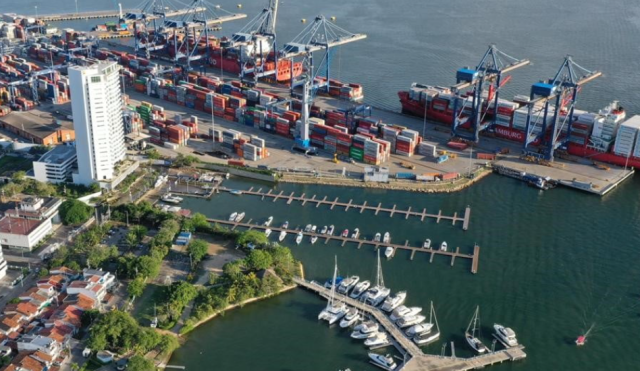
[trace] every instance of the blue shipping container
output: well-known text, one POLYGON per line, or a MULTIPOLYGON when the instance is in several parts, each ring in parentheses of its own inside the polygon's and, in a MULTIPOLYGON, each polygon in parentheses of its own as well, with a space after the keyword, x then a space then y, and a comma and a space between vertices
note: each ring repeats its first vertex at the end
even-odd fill
POLYGON ((447 155, 442 155, 440 156, 436 159, 436 163, 439 164, 444 162, 448 160, 449 158, 449 156, 447 155))
POLYGON ((415 179, 415 174, 408 172, 400 172, 396 173, 396 179, 415 179))

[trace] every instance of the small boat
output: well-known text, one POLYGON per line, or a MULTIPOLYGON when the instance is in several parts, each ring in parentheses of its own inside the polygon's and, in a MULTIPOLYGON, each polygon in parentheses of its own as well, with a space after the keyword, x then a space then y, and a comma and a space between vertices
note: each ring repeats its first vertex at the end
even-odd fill
POLYGON ((299 245, 302 241, 303 237, 303 233, 302 232, 298 232, 298 234, 296 236, 296 241, 295 239, 296 244, 298 244, 299 245))
MULTIPOLYGON (((341 283, 343 281, 343 277, 339 276, 338 275, 335 279, 335 284, 337 288, 341 283)), ((325 288, 331 288, 332 286, 332 280, 330 279, 326 281, 324 285, 325 288)))
POLYGON ((359 228, 355 228, 352 234, 351 233, 351 238, 353 239, 357 239, 359 237, 360 233, 359 228))
POLYGON ((351 337, 357 339, 365 339, 370 337, 375 336, 376 332, 378 331, 379 327, 378 323, 371 321, 367 321, 360 324, 355 327, 353 333, 352 331, 351 337))
POLYGON ((323 226, 321 230, 320 229, 320 234, 326 234, 328 229, 328 227, 327 226, 323 226))
POLYGON ((315 244, 316 240, 317 242, 318 237, 314 235, 310 237, 310 240, 311 244, 315 244))
POLYGON ((341 237, 345 238, 349 237, 349 231, 350 230, 346 229, 341 233, 341 237))
MULTIPOLYGON (((322 319, 328 321, 330 325, 331 325, 340 320, 347 313, 348 309, 345 303, 335 300, 335 294, 336 284, 330 286, 331 288, 331 293, 328 299, 326 308, 322 310, 318 316, 318 319, 322 319)), ((337 257, 336 260, 332 280, 329 281, 336 283, 338 280, 337 273, 338 269, 337 264, 337 257)))
POLYGON ((388 246, 385 250, 385 256, 389 259, 393 256, 394 250, 394 248, 390 246, 388 246))
POLYGON ((278 238, 281 243, 286 237, 287 235, 287 232, 285 231, 281 231, 278 238))
POLYGON ((307 224, 305 228, 304 227, 304 232, 311 232, 312 225, 311 224, 307 224))
POLYGON ((518 343, 515 332, 511 328, 505 327, 499 324, 494 324, 494 329, 496 332, 496 334, 503 344, 509 347, 517 346, 518 343))
POLYGON ((312 233, 316 233, 317 227, 316 225, 313 225, 310 231, 312 233))
POLYGON ((228 220, 231 221, 235 221, 236 218, 238 214, 237 212, 233 212, 230 216, 228 220))
POLYGON ((581 346, 585 345, 586 341, 586 337, 583 335, 582 335, 578 337, 575 342, 577 346, 581 346))
POLYGON ((273 221, 273 216, 271 216, 262 224, 265 226, 269 227, 273 221))
POLYGON ((382 242, 386 244, 390 243, 391 239, 390 233, 389 232, 385 232, 382 242))
POLYGON ((431 332, 433 325, 432 323, 423 323, 412 326, 405 332, 407 336, 412 337, 422 335, 431 332))
POLYGON ((375 234, 373 241, 376 242, 380 242, 381 240, 381 235, 379 232, 375 234))
POLYGON ((244 213, 246 212, 242 212, 236 216, 235 222, 241 222, 244 218, 246 214, 244 213))
POLYGON ((465 332, 465 338, 467 342, 471 347, 475 351, 479 354, 482 354, 488 351, 488 349, 476 335, 476 331, 478 330, 477 322, 479 321, 479 306, 478 306, 465 332))
POLYGON ((355 323, 360 319, 360 315, 357 310, 358 309, 352 308, 350 308, 339 324, 341 328, 344 328, 352 326, 355 323))
POLYGON ((430 311, 429 322, 424 326, 430 326, 429 331, 417 335, 412 338, 414 342, 419 345, 426 345, 435 341, 439 339, 440 333, 439 327, 436 316, 435 310, 432 301, 430 304, 430 311), (432 331, 434 326, 435 326, 435 331, 432 331))
POLYGON ((393 311, 391 315, 389 316, 392 321, 396 321, 403 317, 410 316, 414 316, 418 314, 422 311, 422 307, 407 307, 403 305, 401 305, 393 311))
POLYGON ((391 370, 395 370, 397 366, 395 362, 391 356, 389 355, 382 355, 375 353, 370 352, 368 355, 372 363, 381 367, 384 369, 391 370))
POLYGON ((384 282, 381 265, 380 258, 380 250, 378 250, 377 269, 376 281, 376 285, 367 291, 363 296, 366 303, 373 306, 377 306, 381 304, 390 294, 390 289, 385 287, 384 282))
POLYGON ((360 279, 359 276, 350 276, 342 281, 339 286, 338 288, 338 292, 342 294, 347 294, 352 288, 356 286, 360 279))
POLYGON ((443 241, 440 246, 440 250, 446 252, 448 247, 446 241, 443 241))
POLYGON ((430 249, 431 247, 431 240, 427 238, 424 242, 423 244, 423 248, 426 249, 430 249))
POLYGON ((406 291, 400 291, 395 295, 387 297, 383 303, 381 307, 382 311, 390 312, 394 310, 398 307, 403 304, 406 299, 407 294, 406 291))
POLYGON ((388 337, 388 335, 384 332, 377 332, 374 336, 369 338, 365 340, 364 345, 370 347, 380 347, 387 344, 390 344, 388 337))
POLYGON ((366 280, 362 281, 355 285, 354 289, 353 290, 349 296, 354 299, 360 297, 363 293, 367 291, 371 284, 370 281, 366 280))
POLYGON ((367 339, 373 337, 377 334, 377 331, 367 332, 363 332, 358 330, 354 330, 350 335, 351 338, 356 339, 367 339))
POLYGON ((329 235, 333 235, 335 229, 334 225, 331 225, 328 230, 327 233, 329 235))
POLYGON ((266 237, 269 237, 271 235, 272 231, 271 229, 267 228, 264 233, 265 233, 266 237))
POLYGON ((161 200, 168 203, 178 204, 179 203, 184 200, 180 197, 174 196, 170 193, 167 193, 161 197, 161 200))
POLYGON ((290 222, 286 221, 282 224, 282 227, 280 228, 287 229, 289 227, 289 223, 290 222))
POLYGON ((416 315, 414 316, 408 316, 400 318, 396 323, 400 328, 410 327, 411 326, 424 322, 426 319, 426 317, 422 315, 416 315))
POLYGON ((233 195, 242 195, 243 193, 243 191, 239 190, 232 190, 228 192, 231 193, 233 195))

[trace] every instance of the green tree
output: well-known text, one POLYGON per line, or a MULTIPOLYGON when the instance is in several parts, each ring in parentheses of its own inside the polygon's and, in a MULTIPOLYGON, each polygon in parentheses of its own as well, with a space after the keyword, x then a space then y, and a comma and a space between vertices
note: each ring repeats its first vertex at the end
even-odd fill
POLYGON ((133 249, 138 243, 138 238, 135 232, 133 231, 129 231, 125 236, 125 242, 130 249, 133 249))
POLYGON ((207 254, 209 245, 206 241, 202 240, 194 240, 189 243, 187 248, 187 252, 191 255, 194 265, 198 264, 207 254))
POLYGON ((60 214, 63 224, 68 225, 78 225, 83 223, 87 221, 91 216, 93 211, 91 207, 78 200, 70 199, 62 203, 59 210, 60 214))
POLYGON ((135 355, 130 358, 127 367, 127 371, 155 371, 155 367, 152 361, 143 357, 139 355, 135 355))
POLYGON ((81 326, 85 328, 92 324, 100 315, 100 314, 99 310, 95 309, 91 309, 83 312, 81 318, 81 326))
POLYGON ((130 230, 130 232, 133 232, 137 239, 137 242, 140 243, 148 233, 148 229, 146 227, 139 225, 135 225, 137 226, 133 226, 130 230))
POLYGON ((25 181, 26 177, 26 172, 21 170, 20 171, 16 171, 12 176, 13 183, 14 182, 20 184, 25 181))
POLYGON ((107 246, 99 244, 88 250, 87 255, 87 264, 92 267, 98 267, 102 265, 106 261, 113 258, 116 258, 119 254, 116 246, 107 246))
POLYGON ((39 272, 38 273, 38 277, 40 277, 41 278, 46 276, 49 275, 49 270, 45 268, 41 268, 39 272))
POLYGON ((127 291, 130 297, 140 297, 143 293, 146 286, 146 284, 143 278, 139 276, 130 282, 127 288, 127 291))
POLYGON ((267 245, 269 241, 267 237, 263 232, 255 230, 248 231, 242 232, 236 241, 240 246, 245 247, 250 243, 251 243, 257 246, 262 246, 267 245))
POLYGON ((68 268, 77 272, 81 270, 81 267, 79 263, 75 261, 70 261, 65 264, 68 268))
POLYGON ((146 154, 148 158, 154 160, 162 158, 158 150, 154 148, 153 148, 146 150, 146 154))
POLYGON ((154 258, 149 256, 143 256, 138 258, 136 266, 138 270, 138 274, 151 279, 155 278, 159 274, 161 262, 154 258))
POLYGON ((8 302, 11 304, 17 304, 21 302, 22 301, 18 298, 13 298, 15 299, 12 299, 8 302))
POLYGON ((2 187, 6 196, 11 197, 12 197, 23 192, 24 186, 15 182, 11 182, 2 187))
POLYGON ((79 364, 74 362, 70 365, 70 369, 73 371, 78 371, 80 370, 80 366, 79 364))
POLYGON ((179 347, 179 342, 176 337, 166 334, 164 335, 163 335, 158 346, 159 351, 164 354, 169 354, 179 347))
POLYGON ((229 262, 224 264, 223 267, 223 274, 234 279, 242 274, 242 261, 238 260, 238 261, 229 262))
POLYGON ((246 263, 248 268, 254 270, 260 270, 269 268, 272 264, 273 260, 271 256, 268 252, 261 250, 252 250, 246 259, 246 263))

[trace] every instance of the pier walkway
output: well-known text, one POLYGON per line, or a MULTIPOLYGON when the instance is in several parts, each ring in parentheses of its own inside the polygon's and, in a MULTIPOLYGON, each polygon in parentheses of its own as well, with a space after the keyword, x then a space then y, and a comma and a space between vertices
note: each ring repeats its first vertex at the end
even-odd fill
POLYGON ((392 257, 394 257, 398 249, 406 250, 411 252, 410 260, 413 260, 415 253, 422 253, 430 254, 430 261, 432 263, 435 255, 443 255, 451 258, 450 266, 454 265, 456 258, 461 259, 468 259, 472 261, 471 268, 472 273, 477 273, 478 267, 480 247, 476 245, 472 254, 461 253, 459 247, 455 247, 455 251, 443 251, 436 249, 426 249, 419 247, 408 246, 409 240, 402 244, 386 243, 363 239, 356 239, 348 237, 343 237, 339 235, 331 235, 307 232, 293 229, 286 229, 275 226, 265 226, 261 224, 252 224, 250 219, 246 222, 238 222, 219 219, 212 219, 210 218, 206 220, 211 223, 216 223, 222 225, 231 226, 232 230, 238 227, 263 230, 270 229, 274 232, 285 231, 292 236, 295 236, 298 232, 302 232, 306 236, 318 236, 318 243, 323 241, 325 245, 332 240, 342 242, 342 247, 347 243, 355 243, 359 249, 363 245, 368 245, 373 246, 376 250, 381 247, 384 248, 389 246, 395 248, 392 257))
MULTIPOLYGON (((410 371, 463 371, 483 368, 491 365, 508 361, 514 361, 526 358, 526 354, 522 345, 493 352, 483 355, 468 358, 448 357, 423 353, 421 349, 396 326, 381 310, 346 296, 340 295, 336 299, 367 313, 387 332, 392 340, 392 344, 401 352, 407 361, 395 370, 410 371)), ((317 283, 294 277, 294 281, 297 285, 326 297, 330 296, 330 290, 317 283)))
MULTIPOLYGON (((249 190, 241 190, 243 195, 249 195, 261 197, 261 200, 270 199, 274 202, 280 199, 286 200, 288 205, 295 201, 301 202, 303 206, 308 203, 315 204, 316 208, 322 205, 328 205, 332 211, 336 206, 340 207, 344 207, 345 211, 352 209, 357 209, 361 213, 366 210, 374 211, 376 216, 381 212, 389 213, 390 218, 397 214, 404 216, 406 220, 411 216, 419 217, 422 222, 426 218, 435 218, 438 224, 442 220, 451 221, 453 226, 460 221, 463 223, 462 230, 468 230, 470 220, 471 208, 467 206, 464 213, 464 217, 459 217, 457 212, 452 216, 443 215, 440 209, 437 214, 427 213, 426 208, 421 211, 412 211, 410 206, 408 210, 402 210, 396 209, 396 204, 391 208, 384 208, 380 202, 377 206, 367 205, 367 200, 362 204, 354 204, 352 198, 347 202, 339 202, 338 196, 333 200, 328 200, 328 197, 318 198, 314 195, 310 198, 305 197, 306 193, 296 197, 293 192, 287 195, 282 191, 275 194, 271 188, 265 194, 260 187, 256 192, 252 186, 249 190)), ((234 190, 223 187, 220 187, 220 191, 230 192, 234 190)))

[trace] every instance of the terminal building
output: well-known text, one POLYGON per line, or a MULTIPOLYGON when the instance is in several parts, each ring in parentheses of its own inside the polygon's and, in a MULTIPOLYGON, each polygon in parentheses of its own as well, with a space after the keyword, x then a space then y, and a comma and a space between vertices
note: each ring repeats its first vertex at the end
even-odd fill
POLYGON ((57 184, 60 183, 72 181, 72 174, 77 168, 77 156, 75 146, 71 145, 60 145, 45 154, 38 160, 33 162, 34 177, 37 181, 57 184))

